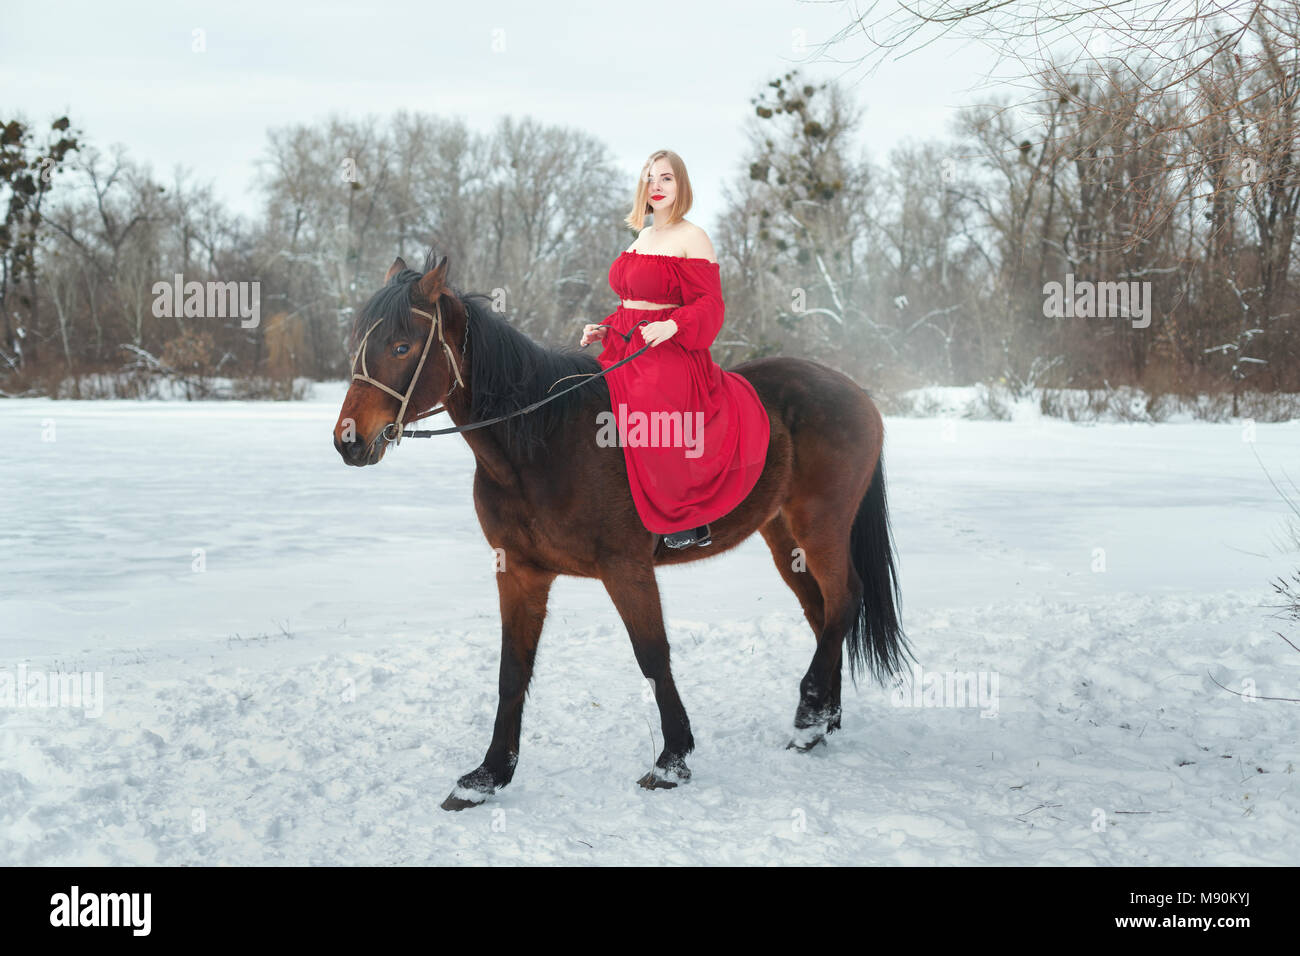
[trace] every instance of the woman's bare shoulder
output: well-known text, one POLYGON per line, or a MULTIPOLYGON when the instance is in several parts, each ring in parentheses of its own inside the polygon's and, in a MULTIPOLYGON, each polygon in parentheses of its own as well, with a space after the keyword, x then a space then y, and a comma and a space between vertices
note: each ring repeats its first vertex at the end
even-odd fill
POLYGON ((692 223, 688 223, 689 228, 683 234, 683 243, 685 247, 687 257, 706 259, 713 262, 718 260, 712 243, 704 229, 692 223))
POLYGON ((638 234, 628 251, 637 251, 649 254, 674 256, 683 258, 706 259, 716 263, 716 254, 707 233, 699 226, 684 219, 665 229, 656 230, 653 225, 644 227, 638 234))

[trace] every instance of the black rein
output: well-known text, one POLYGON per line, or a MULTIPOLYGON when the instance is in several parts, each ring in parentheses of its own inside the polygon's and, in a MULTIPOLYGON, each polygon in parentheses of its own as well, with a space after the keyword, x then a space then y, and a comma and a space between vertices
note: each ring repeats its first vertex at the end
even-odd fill
MULTIPOLYGON (((556 394, 504 415, 495 417, 491 419, 443 429, 423 430, 404 430, 401 437, 416 438, 426 438, 440 435, 458 433, 488 426, 532 411, 548 403, 605 375, 635 358, 652 346, 648 342, 642 348, 598 373, 591 373, 584 381, 571 386, 556 394)), ((625 342, 630 342, 632 336, 639 326, 649 324, 651 319, 640 320, 627 334, 620 332, 609 324, 602 324, 596 327, 606 328, 623 337, 625 342)))

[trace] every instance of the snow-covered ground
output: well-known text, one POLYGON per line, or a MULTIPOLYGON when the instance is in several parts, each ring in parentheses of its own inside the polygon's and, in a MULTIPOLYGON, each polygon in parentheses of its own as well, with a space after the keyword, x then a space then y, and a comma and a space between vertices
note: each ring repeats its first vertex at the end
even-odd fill
POLYGON ((1300 706, 1240 699, 1211 681, 1264 696, 1300 697, 1300 656, 1279 638, 1269 581, 1300 563, 1281 549, 1287 511, 1260 467, 1300 480, 1300 425, 1182 424, 1081 426, 1019 414, 1011 421, 889 419, 886 452, 888 488, 902 570, 904 622, 924 671, 908 702, 922 697, 927 674, 973 673, 997 699, 972 706, 895 706, 902 695, 869 683, 845 692, 844 730, 808 756, 784 749, 814 639, 758 536, 723 557, 659 572, 677 679, 697 740, 689 786, 650 793, 635 786, 658 752, 658 719, 620 622, 599 582, 561 578, 554 589, 526 717, 516 780, 486 806, 453 815, 437 807, 458 776, 480 763, 495 715, 499 630, 492 558, 471 506, 472 455, 459 437, 405 443, 375 469, 345 468, 330 445, 342 384, 301 403, 0 402, 0 689, 51 671, 103 678, 78 707, 0 706, 0 864, 476 863, 1295 864, 1300 843, 1300 706))

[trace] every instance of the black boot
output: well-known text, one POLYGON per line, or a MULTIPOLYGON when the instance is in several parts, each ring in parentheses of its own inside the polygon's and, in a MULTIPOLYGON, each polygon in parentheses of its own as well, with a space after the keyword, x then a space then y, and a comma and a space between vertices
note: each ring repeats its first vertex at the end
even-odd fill
POLYGON ((712 543, 709 526, 705 525, 691 530, 685 530, 668 534, 663 536, 663 542, 666 547, 674 549, 681 549, 693 546, 706 546, 712 543))

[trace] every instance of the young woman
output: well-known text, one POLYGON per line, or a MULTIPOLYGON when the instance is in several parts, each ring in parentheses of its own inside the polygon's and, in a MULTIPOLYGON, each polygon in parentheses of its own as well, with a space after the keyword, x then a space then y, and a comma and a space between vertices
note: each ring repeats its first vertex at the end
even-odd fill
POLYGON ((713 360, 709 350, 722 325, 724 314, 719 268, 712 245, 704 230, 684 218, 692 203, 691 185, 680 156, 662 149, 649 157, 638 183, 628 225, 639 232, 635 242, 610 266, 609 284, 622 301, 620 307, 603 321, 619 335, 600 325, 586 325, 579 344, 602 340, 601 366, 609 367, 648 343, 652 348, 606 377, 635 505, 645 526, 672 549, 711 544, 709 524, 733 510, 755 486, 764 466, 769 436, 769 418, 752 385, 740 375, 724 371, 713 360), (654 214, 653 226, 642 228, 646 214, 654 214))

